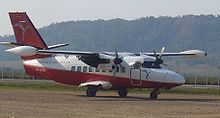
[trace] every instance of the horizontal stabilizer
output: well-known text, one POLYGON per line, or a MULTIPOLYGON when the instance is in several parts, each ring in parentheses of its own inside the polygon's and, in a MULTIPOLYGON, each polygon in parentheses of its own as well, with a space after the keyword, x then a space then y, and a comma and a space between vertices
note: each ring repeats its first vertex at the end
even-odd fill
POLYGON ((23 44, 21 44, 13 42, 0 42, 0 45, 8 46, 9 47, 13 47, 11 48, 19 46, 23 46, 23 44))
POLYGON ((62 47, 70 45, 67 43, 63 43, 65 44, 60 44, 49 46, 48 45, 48 49, 52 49, 62 47))

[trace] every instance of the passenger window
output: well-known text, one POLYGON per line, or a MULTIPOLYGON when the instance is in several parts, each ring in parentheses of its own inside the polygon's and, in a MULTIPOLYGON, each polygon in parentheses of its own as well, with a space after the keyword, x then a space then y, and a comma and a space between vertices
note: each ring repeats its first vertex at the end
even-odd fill
POLYGON ((81 66, 78 66, 77 69, 78 72, 81 72, 81 66))
POLYGON ((97 72, 101 71, 97 68, 94 70, 97 72))
POLYGON ((113 70, 109 70, 110 73, 114 71, 113 70))
POLYGON ((87 72, 87 66, 84 66, 83 68, 83 72, 87 72))
POLYGON ((76 67, 74 66, 72 66, 71 69, 71 71, 75 71, 76 67))
POLYGON ((89 67, 89 72, 92 72, 93 71, 93 67, 89 67))
POLYGON ((102 70, 102 72, 106 72, 106 70, 102 70))

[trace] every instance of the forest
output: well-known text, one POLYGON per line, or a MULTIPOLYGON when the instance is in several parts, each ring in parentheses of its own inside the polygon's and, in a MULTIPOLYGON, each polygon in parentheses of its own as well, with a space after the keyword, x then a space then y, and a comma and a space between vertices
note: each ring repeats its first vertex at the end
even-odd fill
MULTIPOLYGON (((154 50, 159 51, 164 46, 166 52, 175 52, 193 49, 196 49, 206 51, 209 55, 204 59, 195 60, 181 59, 173 59, 176 60, 180 60, 180 62, 176 62, 176 64, 180 63, 195 64, 209 64, 214 65, 219 64, 219 58, 220 52, 219 48, 220 40, 220 16, 208 15, 186 15, 184 16, 170 17, 166 16, 154 17, 145 17, 137 19, 131 20, 127 20, 116 18, 117 19, 104 20, 100 19, 92 21, 88 20, 78 21, 70 21, 55 23, 43 27, 38 29, 40 33, 45 41, 47 45, 52 45, 60 43, 69 43, 70 45, 61 50, 70 50, 93 51, 98 52, 113 51, 116 49, 121 52, 151 52, 154 50)), ((0 50, 1 55, 0 60, 17 60, 18 58, 9 54, 3 53, 4 47, 0 45, 1 51, 0 50)), ((13 35, 9 36, 0 36, 0 41, 13 41, 15 40, 13 35)), ((34 23, 39 21, 31 21, 34 23)))

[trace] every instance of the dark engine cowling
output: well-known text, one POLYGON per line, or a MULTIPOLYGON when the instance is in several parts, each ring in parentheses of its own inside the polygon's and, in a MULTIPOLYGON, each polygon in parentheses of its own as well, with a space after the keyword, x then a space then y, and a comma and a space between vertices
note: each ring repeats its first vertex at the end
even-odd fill
POLYGON ((86 56, 80 56, 79 59, 85 63, 93 67, 98 68, 99 64, 109 64, 110 63, 110 59, 102 59, 97 55, 93 55, 95 56, 88 56, 90 57, 86 56))

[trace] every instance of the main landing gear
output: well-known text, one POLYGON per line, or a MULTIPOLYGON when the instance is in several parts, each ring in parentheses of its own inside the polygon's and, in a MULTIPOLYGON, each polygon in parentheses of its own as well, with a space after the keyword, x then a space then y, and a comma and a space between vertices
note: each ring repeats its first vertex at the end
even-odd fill
MULTIPOLYGON (((94 86, 88 86, 86 93, 87 97, 95 97, 98 89, 98 87, 94 86)), ((150 99, 156 100, 159 94, 160 94, 160 90, 157 88, 153 89, 153 90, 150 94, 150 99)), ((127 97, 128 92, 127 89, 128 88, 119 88, 118 91, 118 95, 121 97, 127 97)))
MULTIPOLYGON (((98 89, 100 89, 96 86, 88 86, 86 93, 87 97, 95 97, 98 89)), ((119 88, 118 91, 118 95, 121 97, 126 97, 128 93, 127 88, 119 88)))
POLYGON ((86 93, 87 97, 95 97, 98 89, 96 88, 98 87, 92 86, 88 86, 86 93))
POLYGON ((128 93, 127 89, 125 88, 119 88, 118 91, 118 95, 121 97, 126 97, 128 93))
POLYGON ((160 91, 157 87, 156 89, 152 89, 154 90, 150 93, 150 99, 156 100, 159 94, 160 94, 160 91))

